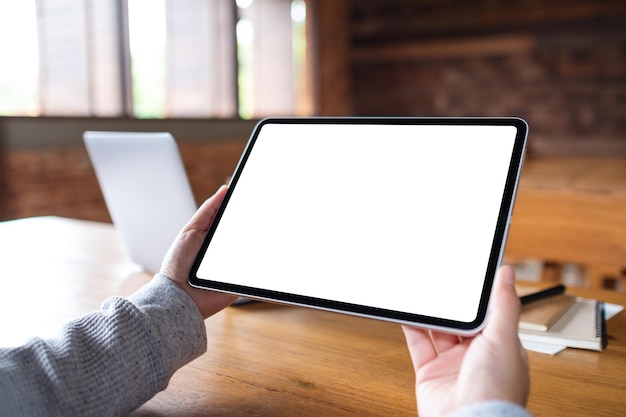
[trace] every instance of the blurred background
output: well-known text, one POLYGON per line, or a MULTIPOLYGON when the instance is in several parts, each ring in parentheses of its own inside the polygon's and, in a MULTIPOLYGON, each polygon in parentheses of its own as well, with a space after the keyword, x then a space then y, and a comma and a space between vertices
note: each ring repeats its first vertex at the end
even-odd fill
POLYGON ((81 139, 83 130, 169 131, 176 137, 198 202, 203 200, 228 178, 257 119, 268 116, 518 116, 530 125, 529 148, 506 253, 507 261, 516 264, 520 275, 529 280, 562 281, 570 284, 623 290, 626 265, 626 4, 623 0, 511 0, 20 0, 0 0, 0 221, 43 214, 110 222, 108 214, 81 139))

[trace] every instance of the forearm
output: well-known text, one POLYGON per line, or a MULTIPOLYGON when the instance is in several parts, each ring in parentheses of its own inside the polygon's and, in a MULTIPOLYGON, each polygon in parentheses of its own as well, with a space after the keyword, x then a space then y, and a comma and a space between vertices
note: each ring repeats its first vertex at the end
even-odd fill
POLYGON ((101 310, 67 324, 59 339, 47 341, 36 338, 21 348, 0 350, 0 415, 124 415, 141 405, 166 386, 172 374, 180 367, 206 350, 206 336, 203 321, 195 305, 183 291, 163 276, 157 276, 152 282, 127 300, 119 298, 108 299, 101 310))

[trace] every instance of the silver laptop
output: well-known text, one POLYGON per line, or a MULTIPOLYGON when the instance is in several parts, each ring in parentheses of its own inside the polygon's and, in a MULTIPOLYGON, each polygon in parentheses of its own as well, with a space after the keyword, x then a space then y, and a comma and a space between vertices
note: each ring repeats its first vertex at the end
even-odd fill
POLYGON ((132 260, 142 266, 147 272, 154 273, 158 272, 165 254, 178 233, 198 208, 175 141, 170 133, 118 132, 88 131, 82 135, 99 183, 111 218, 116 228, 120 233, 132 260))

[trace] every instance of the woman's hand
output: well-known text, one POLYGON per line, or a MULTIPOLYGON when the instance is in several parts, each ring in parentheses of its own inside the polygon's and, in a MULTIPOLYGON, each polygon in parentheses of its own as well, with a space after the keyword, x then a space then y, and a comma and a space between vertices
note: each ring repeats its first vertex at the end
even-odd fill
POLYGON ((430 333, 432 341, 428 331, 403 325, 404 332, 416 374, 416 391, 419 415, 423 417, 432 416, 441 416, 478 402, 498 400, 510 402, 525 406, 528 398, 529 390, 529 372, 527 356, 517 334, 521 305, 515 289, 515 276, 511 267, 503 266, 499 271, 494 287, 492 304, 488 323, 481 333, 471 338, 463 339, 455 335, 434 332, 430 333))
POLYGON ((212 291, 195 288, 189 284, 188 277, 195 259, 227 191, 227 187, 222 185, 214 195, 204 202, 198 210, 177 236, 167 253, 162 264, 160 273, 168 277, 183 289, 194 301, 204 318, 209 317, 232 303, 238 297, 230 295, 212 291))

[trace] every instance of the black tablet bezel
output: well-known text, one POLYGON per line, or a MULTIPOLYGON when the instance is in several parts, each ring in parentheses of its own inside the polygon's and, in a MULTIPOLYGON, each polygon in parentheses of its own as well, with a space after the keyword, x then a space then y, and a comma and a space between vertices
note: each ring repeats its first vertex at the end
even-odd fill
POLYGON ((229 189, 190 271, 189 282, 191 286, 235 294, 254 299, 303 306, 409 324, 462 334, 471 334, 477 332, 484 325, 488 312, 488 303, 496 271, 500 264, 505 242, 526 147, 528 127, 523 119, 511 117, 501 118, 438 118, 402 117, 309 117, 307 118, 266 118, 257 123, 244 150, 230 182, 229 189), (476 318, 470 322, 463 322, 409 313, 292 294, 198 278, 196 274, 213 235, 228 204, 229 199, 234 189, 262 128, 268 123, 307 124, 384 124, 407 125, 513 126, 517 130, 492 245, 476 318))

